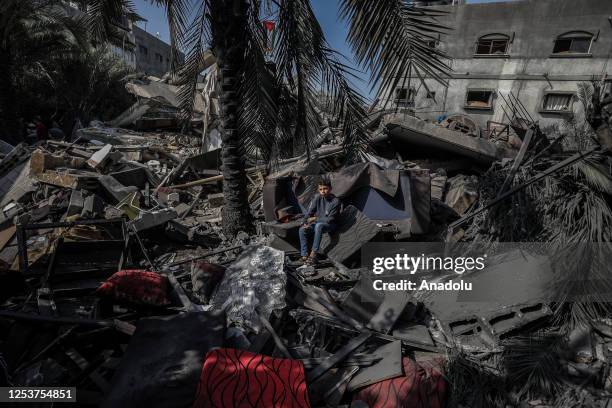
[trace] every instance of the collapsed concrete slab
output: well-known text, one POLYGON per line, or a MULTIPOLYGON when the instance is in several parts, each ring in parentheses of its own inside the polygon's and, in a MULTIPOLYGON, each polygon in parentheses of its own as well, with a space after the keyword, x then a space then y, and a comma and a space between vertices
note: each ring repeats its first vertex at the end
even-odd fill
POLYGON ((385 124, 391 139, 403 143, 418 145, 467 157, 482 163, 489 164, 504 158, 511 158, 516 155, 516 151, 500 145, 486 139, 467 135, 461 132, 453 131, 433 123, 425 121, 415 117, 404 115, 396 114, 385 117, 385 124))

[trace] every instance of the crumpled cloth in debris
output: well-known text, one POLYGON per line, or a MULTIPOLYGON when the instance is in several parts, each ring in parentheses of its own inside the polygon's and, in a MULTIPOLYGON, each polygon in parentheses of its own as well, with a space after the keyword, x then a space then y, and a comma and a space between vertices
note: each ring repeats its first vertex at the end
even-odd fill
POLYGON ((300 360, 279 359, 235 349, 222 348, 207 352, 204 362, 197 393, 193 408, 224 407, 240 408, 244 407, 255 408, 259 407, 294 408, 310 407, 303 364, 300 360))
POLYGON ((167 277, 154 272, 139 270, 122 270, 114 274, 103 283, 96 291, 96 295, 107 296, 111 296, 117 299, 140 304, 155 305, 160 306, 170 304, 167 296, 168 288, 168 281, 167 277))
POLYGON ((463 215, 478 198, 478 179, 476 176, 458 175, 447 180, 448 188, 445 199, 446 204, 453 208, 458 214, 463 215))
POLYGON ((446 406, 447 385, 442 373, 430 365, 424 366, 409 358, 403 357, 404 376, 385 380, 363 388, 353 397, 353 401, 363 401, 371 408, 442 408, 446 406))
POLYGON ((191 274, 193 289, 193 293, 198 299, 204 303, 208 303, 211 296, 218 283, 222 280, 225 272, 225 267, 216 264, 201 260, 192 261, 191 270, 191 274))
POLYGON ((224 276, 211 300, 212 308, 225 310, 229 325, 233 324, 244 330, 250 330, 258 334, 260 328, 260 323, 257 315, 256 308, 263 317, 268 318, 274 309, 283 309, 285 305, 286 275, 284 271, 284 252, 265 246, 249 246, 241 253, 231 266, 226 269, 224 276))

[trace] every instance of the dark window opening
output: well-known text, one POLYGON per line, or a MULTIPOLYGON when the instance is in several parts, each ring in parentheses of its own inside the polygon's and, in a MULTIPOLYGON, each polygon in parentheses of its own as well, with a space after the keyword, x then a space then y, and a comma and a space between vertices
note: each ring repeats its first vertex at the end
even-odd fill
POLYGON ((555 42, 553 54, 564 54, 568 53, 581 54, 589 54, 592 40, 592 37, 574 37, 572 38, 558 38, 555 42))
POLYGON ((492 107, 493 91, 489 90, 468 90, 467 94, 466 103, 466 108, 481 109, 491 109, 492 107))
POLYGON ((144 55, 147 55, 148 54, 148 50, 145 46, 139 45, 139 52, 144 55))
POLYGON ((436 95, 436 92, 430 91, 431 92, 427 92, 426 98, 429 99, 435 99, 436 95))
POLYGON ((395 101, 397 104, 408 105, 412 105, 414 102, 414 97, 416 93, 415 89, 413 88, 407 89, 409 88, 397 88, 395 91, 395 101))
POLYGON ((160 63, 163 63, 163 56, 161 54, 157 53, 155 53, 156 60, 160 63))
POLYGON ((554 112, 566 112, 570 110, 571 101, 572 101, 573 94, 569 93, 550 93, 545 95, 543 107, 543 111, 554 112))
POLYGON ((476 55, 506 55, 507 53, 509 41, 508 39, 479 39, 477 46, 476 55))

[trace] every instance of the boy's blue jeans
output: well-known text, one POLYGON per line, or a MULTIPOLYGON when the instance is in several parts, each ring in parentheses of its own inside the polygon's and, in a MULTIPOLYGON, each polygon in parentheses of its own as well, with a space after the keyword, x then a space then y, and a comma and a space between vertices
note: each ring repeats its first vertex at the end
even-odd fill
POLYGON ((299 234, 301 251, 301 256, 308 256, 308 247, 309 235, 314 234, 313 242, 312 246, 312 250, 316 253, 318 252, 323 232, 331 232, 333 228, 330 224, 321 222, 317 222, 312 224, 305 228, 300 226, 299 230, 299 234))

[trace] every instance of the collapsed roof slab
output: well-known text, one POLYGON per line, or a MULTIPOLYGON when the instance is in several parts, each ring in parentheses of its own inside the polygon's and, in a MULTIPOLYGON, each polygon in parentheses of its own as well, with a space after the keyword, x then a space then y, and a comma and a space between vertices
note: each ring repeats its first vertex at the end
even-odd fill
POLYGON ((444 128, 436 124, 424 121, 418 118, 400 114, 395 114, 386 116, 385 121, 390 138, 398 141, 445 151, 467 157, 482 163, 487 164, 506 158, 511 158, 516 155, 516 151, 500 146, 486 139, 471 136, 444 128))

